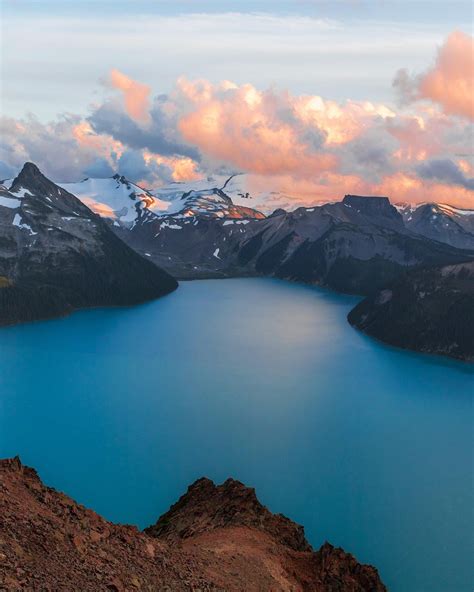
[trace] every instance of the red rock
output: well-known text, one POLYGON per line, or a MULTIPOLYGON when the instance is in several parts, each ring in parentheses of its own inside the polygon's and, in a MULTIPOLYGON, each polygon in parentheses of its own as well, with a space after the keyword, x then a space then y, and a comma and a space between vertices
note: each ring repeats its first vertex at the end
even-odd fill
POLYGON ((259 502, 253 490, 231 479, 219 486, 206 479, 198 480, 158 522, 141 534, 135 527, 115 525, 77 504, 70 498, 43 485, 35 471, 26 467, 17 458, 0 462, 0 590, 37 590, 54 592, 71 590, 71 581, 80 592, 151 590, 178 592, 219 592, 271 592, 386 592, 375 568, 359 564, 353 556, 328 544, 315 553, 305 539, 303 528, 283 516, 273 514, 259 502))

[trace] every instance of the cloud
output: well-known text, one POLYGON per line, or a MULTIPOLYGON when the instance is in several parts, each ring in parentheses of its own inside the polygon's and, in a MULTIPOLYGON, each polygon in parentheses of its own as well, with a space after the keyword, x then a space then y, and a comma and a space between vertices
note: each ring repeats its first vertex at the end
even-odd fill
POLYGON ((2 181, 10 178, 14 176, 17 172, 15 168, 6 163, 2 161, 0 161, 0 181, 2 181))
MULTIPOLYGON (((289 207, 339 198, 343 193, 388 194, 395 201, 443 200, 458 205, 474 206, 471 120, 449 113, 445 105, 418 100, 408 108, 396 108, 386 103, 352 100, 334 101, 315 94, 296 94, 273 86, 261 88, 249 83, 240 84, 227 80, 215 83, 205 79, 191 80, 185 77, 178 79, 170 92, 151 97, 150 88, 114 70, 111 77, 114 82, 104 100, 91 107, 87 116, 67 115, 45 124, 32 117, 20 119, 2 118, 0 128, 4 140, 0 145, 0 159, 9 167, 19 167, 26 160, 33 160, 54 179, 59 181, 76 180, 85 176, 107 176, 115 172, 152 187, 173 181, 190 181, 214 174, 248 173, 250 185, 266 191, 268 204, 258 204, 267 211, 275 206, 272 190, 289 207)), ((442 49, 433 70, 417 78, 415 87, 410 76, 398 78, 406 96, 412 90, 411 98, 418 97, 423 80, 436 70, 443 71, 442 49)))
POLYGON ((66 181, 84 176, 84 170, 98 158, 98 147, 85 144, 81 146, 75 136, 76 126, 80 125, 80 118, 76 116, 64 116, 45 125, 32 116, 26 118, 18 120, 6 117, 0 118, 0 134, 3 139, 3 143, 0 147, 0 159, 6 162, 17 171, 25 161, 30 160, 37 163, 41 169, 58 181, 66 181))
POLYGON ((131 180, 149 183, 156 182, 157 179, 165 183, 169 183, 175 180, 173 174, 174 173, 172 165, 166 163, 164 160, 160 162, 149 158, 143 151, 128 149, 119 158, 117 164, 118 173, 131 180))
POLYGON ((104 157, 99 157, 90 165, 85 168, 84 172, 87 177, 98 178, 106 178, 111 176, 114 174, 114 170, 108 161, 104 157))
POLYGON ((467 177, 461 168, 451 160, 447 159, 442 159, 438 160, 431 160, 420 164, 417 168, 417 172, 421 178, 439 181, 444 183, 458 185, 466 189, 474 191, 474 178, 467 177))
POLYGON ((155 186, 175 180, 182 180, 183 173, 195 178, 197 165, 188 157, 169 157, 153 155, 145 149, 136 149, 118 141, 106 133, 96 133, 89 123, 78 116, 64 116, 55 121, 44 124, 31 116, 24 119, 0 118, 0 134, 2 138, 0 145, 0 165, 1 178, 8 178, 17 173, 26 160, 35 162, 46 175, 59 182, 76 181, 86 176, 103 178, 119 172, 128 176, 135 181, 145 180, 155 186))
POLYGON ((423 74, 411 77, 406 70, 399 70, 394 80, 393 84, 400 94, 402 99, 407 102, 411 102, 422 99, 428 99, 440 105, 446 114, 458 115, 474 120, 474 37, 459 31, 454 31, 440 48, 434 66, 423 74))
POLYGON ((120 90, 123 94, 124 101, 126 110, 129 116, 134 119, 140 121, 147 121, 149 116, 149 102, 151 90, 149 86, 136 81, 128 77, 123 73, 116 69, 112 69, 110 76, 110 83, 112 87, 120 90))
POLYGON ((238 85, 227 81, 214 85, 207 81, 190 81, 183 78, 178 81, 174 95, 184 106, 184 114, 178 119, 178 127, 184 139, 190 144, 196 146, 207 159, 214 161, 214 165, 225 164, 242 171, 264 174, 289 173, 310 176, 320 171, 335 167, 337 162, 335 155, 323 150, 327 134, 313 121, 305 121, 298 112, 294 98, 288 92, 260 91, 250 84, 238 85))
POLYGON ((196 160, 200 159, 199 151, 194 147, 189 145, 184 142, 177 128, 175 117, 165 111, 168 106, 166 97, 161 96, 155 99, 147 116, 147 124, 143 125, 135 120, 113 100, 108 100, 94 110, 87 120, 94 133, 98 135, 108 135, 123 144, 135 149, 146 149, 157 154, 169 156, 185 156, 196 160))

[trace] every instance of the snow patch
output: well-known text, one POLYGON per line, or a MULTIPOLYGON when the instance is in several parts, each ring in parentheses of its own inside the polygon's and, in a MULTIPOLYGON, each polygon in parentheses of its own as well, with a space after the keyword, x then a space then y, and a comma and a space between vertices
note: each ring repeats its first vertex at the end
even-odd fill
POLYGON ((12 194, 18 197, 22 198, 26 196, 27 194, 30 195, 30 194, 27 189, 21 187, 15 191, 11 191, 12 194))
POLYGON ((160 229, 167 228, 174 230, 181 230, 183 227, 179 225, 175 224, 170 224, 170 223, 166 221, 160 224, 160 229))
POLYGON ((28 230, 30 235, 36 235, 37 233, 33 231, 31 227, 27 224, 22 222, 22 219, 20 214, 16 213, 13 220, 13 225, 23 230, 28 230))
POLYGON ((15 209, 19 207, 22 203, 17 199, 12 198, 4 196, 0 196, 0 205, 11 209, 15 209))

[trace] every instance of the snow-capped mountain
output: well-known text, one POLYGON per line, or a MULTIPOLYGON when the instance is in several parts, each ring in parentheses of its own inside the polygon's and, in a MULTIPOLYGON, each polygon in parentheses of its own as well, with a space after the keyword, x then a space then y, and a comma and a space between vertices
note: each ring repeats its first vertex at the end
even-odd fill
POLYGON ((118 224, 131 225, 142 216, 144 209, 158 213, 166 210, 168 203, 163 203, 149 191, 131 182, 123 176, 117 174, 112 177, 106 178, 88 178, 76 183, 59 183, 61 187, 76 196, 87 206, 102 217, 115 220, 118 224))
POLYGON ((415 206, 411 205, 399 206, 399 210, 403 217, 405 225, 411 231, 431 239, 446 243, 459 248, 468 249, 474 249, 474 210, 456 208, 447 204, 427 203, 415 206))
POLYGON ((133 183, 124 177, 117 174, 112 177, 103 179, 87 178, 77 183, 63 183, 59 185, 76 196, 91 209, 103 217, 113 220, 115 225, 130 227, 144 220, 149 220, 155 217, 177 218, 192 217, 240 218, 265 218, 263 214, 250 206, 251 196, 245 189, 243 181, 237 183, 234 177, 211 177, 191 183, 173 183, 155 190, 145 189, 133 183))

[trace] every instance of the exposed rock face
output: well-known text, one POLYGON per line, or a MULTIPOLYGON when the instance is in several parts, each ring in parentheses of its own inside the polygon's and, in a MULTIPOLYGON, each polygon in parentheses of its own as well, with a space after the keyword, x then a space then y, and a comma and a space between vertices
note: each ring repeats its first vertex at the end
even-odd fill
POLYGON ((113 524, 75 502, 65 495, 43 485, 34 470, 23 466, 17 458, 0 461, 0 589, 9 591, 32 590, 56 592, 68 592, 73 589, 83 592, 114 591, 193 591, 262 592, 382 592, 386 590, 374 567, 359 564, 351 555, 326 543, 317 552, 313 552, 304 538, 302 528, 283 517, 273 515, 257 501, 254 491, 233 480, 229 480, 217 487, 207 479, 197 481, 171 510, 144 534, 131 526, 113 524))
POLYGON ((384 223, 385 226, 400 230, 404 227, 402 215, 398 211, 390 202, 388 197, 369 196, 345 195, 342 203, 347 206, 353 208, 358 212, 384 223))
POLYGON ((0 189, 0 276, 5 278, 6 287, 0 288, 0 324, 39 319, 64 314, 78 308, 96 306, 134 304, 166 294, 177 287, 176 281, 168 274, 140 256, 117 238, 104 221, 74 196, 45 178, 34 164, 27 162, 9 190, 0 189))
POLYGON ((189 487, 187 493, 181 497, 179 501, 152 526, 145 530, 149 535, 168 540, 175 540, 188 538, 217 529, 232 526, 246 526, 260 530, 269 534, 278 542, 297 551, 308 551, 312 549, 305 539, 303 528, 282 515, 274 515, 258 501, 254 489, 246 487, 238 481, 229 479, 217 487, 210 479, 202 478, 189 487))
POLYGON ((467 263, 414 271, 404 274, 386 288, 362 301, 350 312, 348 319, 351 324, 370 335, 388 343, 405 348, 428 353, 439 354, 474 362, 474 260, 467 263))

